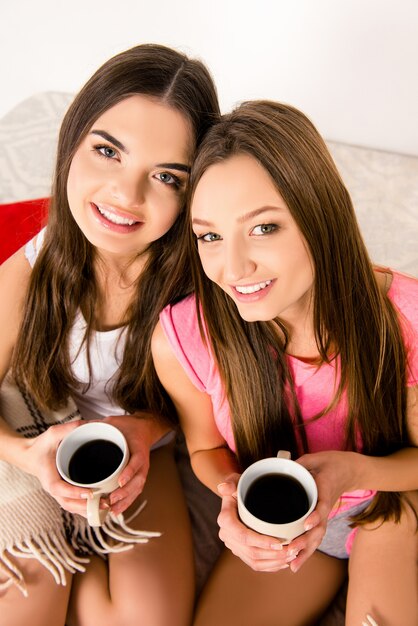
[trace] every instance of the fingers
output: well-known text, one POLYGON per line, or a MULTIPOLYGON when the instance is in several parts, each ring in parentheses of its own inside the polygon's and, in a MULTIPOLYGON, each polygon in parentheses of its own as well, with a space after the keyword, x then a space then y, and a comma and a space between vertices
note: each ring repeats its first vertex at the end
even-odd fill
POLYGON ((44 483, 44 487, 49 494, 57 501, 62 508, 72 513, 76 513, 81 515, 86 516, 86 502, 88 498, 92 497, 92 492, 90 489, 77 487, 65 482, 65 481, 58 478, 54 480, 44 483))
POLYGON ((317 513, 308 518, 308 526, 312 525, 311 529, 295 539, 288 545, 283 545, 280 539, 260 534, 245 526, 240 520, 238 516, 236 499, 233 495, 223 496, 221 511, 218 517, 219 531, 219 537, 229 549, 255 571, 271 572, 290 567, 292 572, 296 573, 317 548, 322 540, 326 527, 326 522, 321 522, 321 516, 317 513))
POLYGON ((290 564, 290 568, 292 572, 296 573, 317 549, 322 541, 326 530, 326 524, 320 523, 311 530, 296 538, 289 545, 289 549, 293 552, 294 556, 290 564))
POLYGON ((368 614, 366 616, 366 621, 364 621, 362 622, 362 626, 378 626, 377 622, 368 614))
POLYGON ((144 453, 142 450, 137 452, 131 452, 131 456, 128 463, 120 475, 118 481, 119 487, 122 488, 130 482, 135 477, 138 479, 137 486, 142 482, 139 493, 141 492, 145 483, 148 474, 149 466, 149 454, 144 453))
POLYGON ((225 481, 217 485, 218 493, 222 496, 232 496, 236 497, 237 485, 240 477, 238 473, 235 473, 228 476, 225 481))
POLYGON ((234 497, 236 480, 229 483, 223 483, 218 489, 231 495, 223 495, 221 511, 218 517, 219 531, 219 536, 226 546, 245 563, 255 571, 276 571, 288 567, 288 555, 279 539, 260 534, 246 527, 240 520, 238 516, 236 498, 234 497))
POLYGON ((109 496, 108 500, 111 507, 111 511, 116 515, 122 513, 133 503, 143 490, 149 470, 149 458, 141 454, 133 454, 128 464, 119 477, 119 483, 120 487, 112 492, 109 496))
POLYGON ((69 433, 74 430, 81 425, 85 423, 85 421, 80 419, 75 421, 68 422, 64 424, 59 424, 52 426, 50 426, 44 434, 44 436, 48 436, 52 439, 58 443, 69 433))
POLYGON ((240 545, 243 549, 247 548, 249 553, 255 548, 262 558, 268 558, 267 555, 274 559, 277 555, 277 552, 282 550, 283 546, 282 542, 276 538, 261 534, 248 528, 238 521, 233 523, 225 518, 221 513, 218 518, 218 522, 220 527, 219 532, 219 536, 224 543, 229 547, 232 545, 240 545))
POLYGON ((116 515, 123 513, 133 503, 142 491, 145 481, 141 475, 136 474, 125 486, 114 491, 107 497, 112 511, 116 515))

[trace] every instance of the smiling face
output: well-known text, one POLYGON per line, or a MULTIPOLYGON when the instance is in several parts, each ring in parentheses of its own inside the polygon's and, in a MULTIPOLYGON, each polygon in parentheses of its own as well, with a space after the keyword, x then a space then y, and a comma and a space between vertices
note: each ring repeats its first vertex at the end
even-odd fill
POLYGON ((265 321, 279 317, 293 325, 301 324, 309 312, 314 279, 313 266, 307 245, 284 201, 267 172, 252 156, 240 154, 208 167, 197 185, 191 207, 193 230, 198 240, 198 249, 203 268, 208 277, 217 284, 234 300, 241 316, 248 321, 265 321))
POLYGON ((146 250, 149 244, 163 236, 173 225, 182 207, 194 143, 190 123, 179 111, 144 96, 134 95, 123 100, 109 109, 97 119, 77 149, 70 167, 67 184, 67 195, 71 212, 76 222, 88 240, 102 252, 125 257, 134 256, 146 250))

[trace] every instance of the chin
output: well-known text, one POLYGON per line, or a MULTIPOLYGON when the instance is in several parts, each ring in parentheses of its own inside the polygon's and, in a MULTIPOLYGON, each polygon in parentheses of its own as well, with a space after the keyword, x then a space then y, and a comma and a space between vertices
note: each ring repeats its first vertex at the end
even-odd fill
POLYGON ((242 319, 248 322, 261 322, 270 321, 275 318, 275 316, 269 315, 266 311, 265 313, 261 312, 254 311, 244 310, 238 306, 237 307, 238 311, 242 319))

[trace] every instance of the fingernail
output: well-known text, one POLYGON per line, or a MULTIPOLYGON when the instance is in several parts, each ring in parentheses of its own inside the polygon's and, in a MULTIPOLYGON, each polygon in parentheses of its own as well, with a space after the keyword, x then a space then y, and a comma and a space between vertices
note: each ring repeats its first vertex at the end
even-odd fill
POLYGON ((80 493, 80 498, 82 499, 86 499, 86 500, 91 498, 91 496, 89 492, 85 492, 81 494, 80 493))
POLYGON ((310 530, 313 528, 313 524, 309 523, 304 526, 305 530, 305 531, 309 531, 310 530))
POLYGON ((129 479, 130 478, 123 477, 125 478, 121 478, 118 480, 118 484, 121 489, 123 487, 128 483, 129 479))
POLYGON ((217 489, 221 488, 220 487, 228 485, 228 483, 226 482, 222 482, 217 485, 217 489))
POLYGON ((280 543, 273 543, 275 544, 271 544, 271 548, 274 550, 282 550, 283 548, 282 544, 280 543))

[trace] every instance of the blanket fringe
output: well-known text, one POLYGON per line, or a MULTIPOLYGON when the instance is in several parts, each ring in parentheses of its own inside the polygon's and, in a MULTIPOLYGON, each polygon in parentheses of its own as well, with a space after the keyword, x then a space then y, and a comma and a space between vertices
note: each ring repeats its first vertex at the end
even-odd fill
POLYGON ((0 572, 6 576, 6 580, 0 583, 0 591, 4 591, 9 587, 14 584, 22 593, 25 597, 29 596, 27 590, 22 573, 20 571, 8 558, 4 552, 0 556, 0 572))
MULTIPOLYGON (((26 598, 28 593, 22 572, 9 557, 26 558, 33 558, 39 561, 51 574, 57 584, 66 586, 66 572, 73 574, 86 571, 85 565, 90 562, 89 556, 77 556, 77 552, 83 551, 90 555, 95 554, 104 558, 108 554, 122 552, 130 550, 137 544, 147 543, 151 538, 158 537, 162 533, 137 530, 129 527, 122 514, 117 516, 110 513, 101 527, 90 527, 84 518, 80 516, 73 516, 73 524, 74 530, 69 544, 67 537, 50 532, 41 533, 35 538, 15 542, 0 553, 0 574, 4 575, 7 579, 0 582, 0 592, 14 584, 26 598)), ((145 501, 127 521, 131 521, 146 506, 145 501)))

